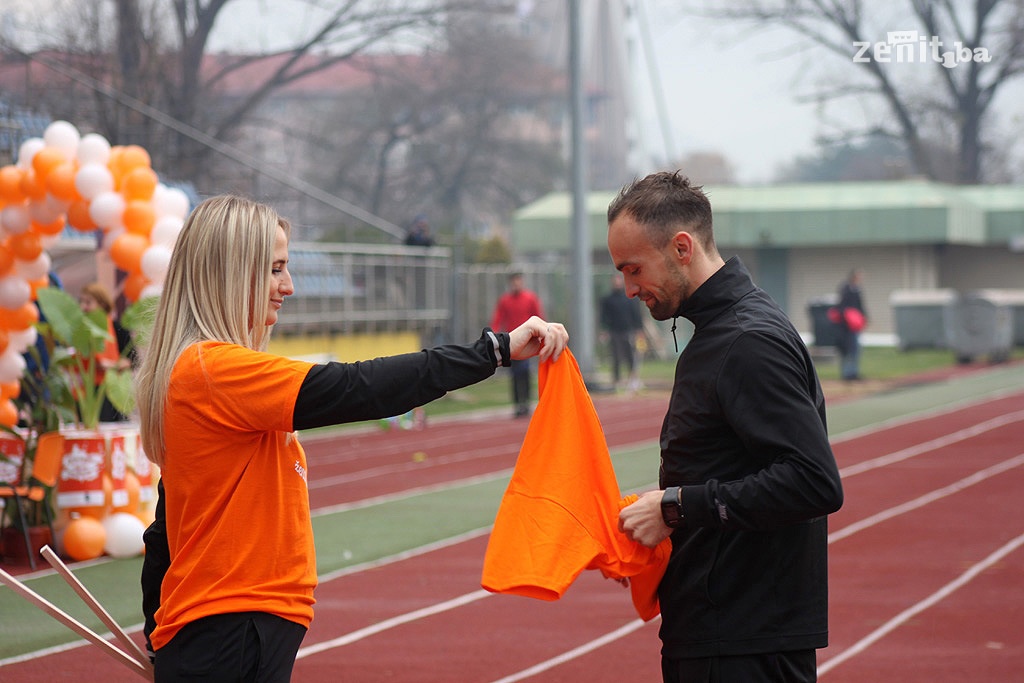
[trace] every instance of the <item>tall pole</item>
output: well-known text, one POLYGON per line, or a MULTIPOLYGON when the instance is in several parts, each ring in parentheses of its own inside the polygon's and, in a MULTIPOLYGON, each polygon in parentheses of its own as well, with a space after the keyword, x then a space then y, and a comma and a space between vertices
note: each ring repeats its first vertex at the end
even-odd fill
POLYGON ((569 28, 569 56, 571 115, 572 197, 573 290, 575 294, 575 306, 572 312, 571 347, 585 381, 592 375, 594 368, 594 301, 589 223, 586 207, 586 172, 584 134, 584 93, 582 79, 580 0, 568 0, 569 28))

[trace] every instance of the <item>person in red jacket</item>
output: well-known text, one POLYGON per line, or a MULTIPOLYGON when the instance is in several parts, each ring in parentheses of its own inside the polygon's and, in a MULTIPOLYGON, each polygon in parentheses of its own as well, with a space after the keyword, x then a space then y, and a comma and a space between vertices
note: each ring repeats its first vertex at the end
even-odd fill
MULTIPOLYGON (((508 290, 500 296, 492 315, 491 328, 497 332, 507 332, 517 327, 532 316, 543 318, 542 308, 539 299, 535 293, 524 286, 523 273, 514 271, 508 277, 508 290)), ((531 365, 529 359, 519 361, 514 360, 511 367, 512 383, 512 395, 516 417, 523 417, 529 415, 532 389, 531 384, 531 365)))

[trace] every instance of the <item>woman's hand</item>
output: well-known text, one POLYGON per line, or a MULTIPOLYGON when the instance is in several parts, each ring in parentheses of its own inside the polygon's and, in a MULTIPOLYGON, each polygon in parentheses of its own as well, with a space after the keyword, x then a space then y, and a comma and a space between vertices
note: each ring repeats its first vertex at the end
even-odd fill
POLYGON ((537 316, 533 316, 510 333, 510 351, 512 359, 520 361, 537 355, 541 362, 550 359, 556 361, 568 343, 568 334, 562 324, 553 322, 547 322, 537 316))

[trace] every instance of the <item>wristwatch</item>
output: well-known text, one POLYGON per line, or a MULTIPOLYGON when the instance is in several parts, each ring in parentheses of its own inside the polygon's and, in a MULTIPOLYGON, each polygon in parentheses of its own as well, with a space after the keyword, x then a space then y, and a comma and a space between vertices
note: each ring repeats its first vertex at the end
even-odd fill
POLYGON ((684 518, 681 502, 681 489, 677 486, 665 488, 661 503, 662 516, 664 521, 667 526, 674 529, 679 527, 683 524, 684 518))

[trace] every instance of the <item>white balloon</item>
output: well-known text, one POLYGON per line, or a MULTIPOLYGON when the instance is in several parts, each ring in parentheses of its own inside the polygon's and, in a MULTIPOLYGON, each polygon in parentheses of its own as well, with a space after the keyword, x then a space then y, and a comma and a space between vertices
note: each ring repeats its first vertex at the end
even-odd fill
POLYGON ((110 144, 105 137, 96 133, 89 133, 82 137, 78 145, 77 152, 77 160, 83 165, 96 163, 105 166, 109 160, 111 148, 110 144))
POLYGON ((25 360, 21 353, 14 348, 9 344, 7 349, 0 356, 0 382, 10 382, 20 379, 23 375, 27 365, 25 360))
POLYGON ((46 201, 32 201, 28 207, 28 214, 30 219, 41 225, 47 225, 55 221, 66 211, 66 207, 62 207, 59 203, 53 203, 46 201))
POLYGON ((44 133, 43 139, 46 145, 60 150, 69 161, 74 158, 80 139, 80 134, 77 128, 69 122, 60 120, 52 123, 47 127, 44 133))
POLYGON ((35 344, 38 336, 38 330, 34 325, 22 330, 13 330, 9 331, 9 345, 15 348, 19 354, 24 354, 29 347, 35 344))
POLYGON ((17 235, 26 232, 30 226, 30 217, 28 209, 25 205, 10 205, 0 210, 0 226, 11 235, 17 235))
POLYGON ((96 225, 106 228, 113 228, 119 224, 126 206, 126 202, 123 196, 117 192, 107 191, 99 194, 92 199, 89 206, 89 215, 96 225))
POLYGON ((116 512, 106 517, 101 521, 106 532, 106 538, 103 551, 108 555, 115 558, 127 558, 136 556, 142 553, 144 548, 143 537, 145 525, 139 518, 127 512, 116 512))
POLYGON ((36 137, 25 140, 19 148, 17 166, 24 169, 28 169, 32 168, 32 161, 36 153, 41 149, 45 148, 46 144, 42 138, 36 137))
POLYGON ((142 300, 151 297, 157 297, 161 296, 163 288, 162 283, 151 283, 142 288, 140 293, 139 300, 142 300))
POLYGON ((166 215, 157 219, 151 231, 150 238, 152 244, 159 244, 172 248, 183 226, 183 220, 174 216, 166 215))
POLYGON ((30 281, 42 280, 47 276, 52 266, 52 260, 46 251, 43 251, 37 258, 31 261, 15 260, 15 265, 14 272, 30 281))
POLYGON ((189 209, 189 201, 188 197, 182 190, 159 184, 154 192, 153 202, 158 216, 172 216, 184 220, 188 213, 189 209))
POLYGON ((0 278, 0 306, 9 309, 18 309, 30 301, 31 297, 31 288, 27 281, 23 277, 16 275, 9 275, 0 278))
POLYGON ((114 180, 113 176, 107 167, 100 163, 84 163, 77 172, 74 180, 76 189, 84 199, 90 200, 103 193, 112 191, 114 187, 114 180))
POLYGON ((144 251, 141 258, 140 269, 147 279, 155 283, 164 281, 168 268, 171 257, 171 249, 163 245, 152 245, 144 251))

